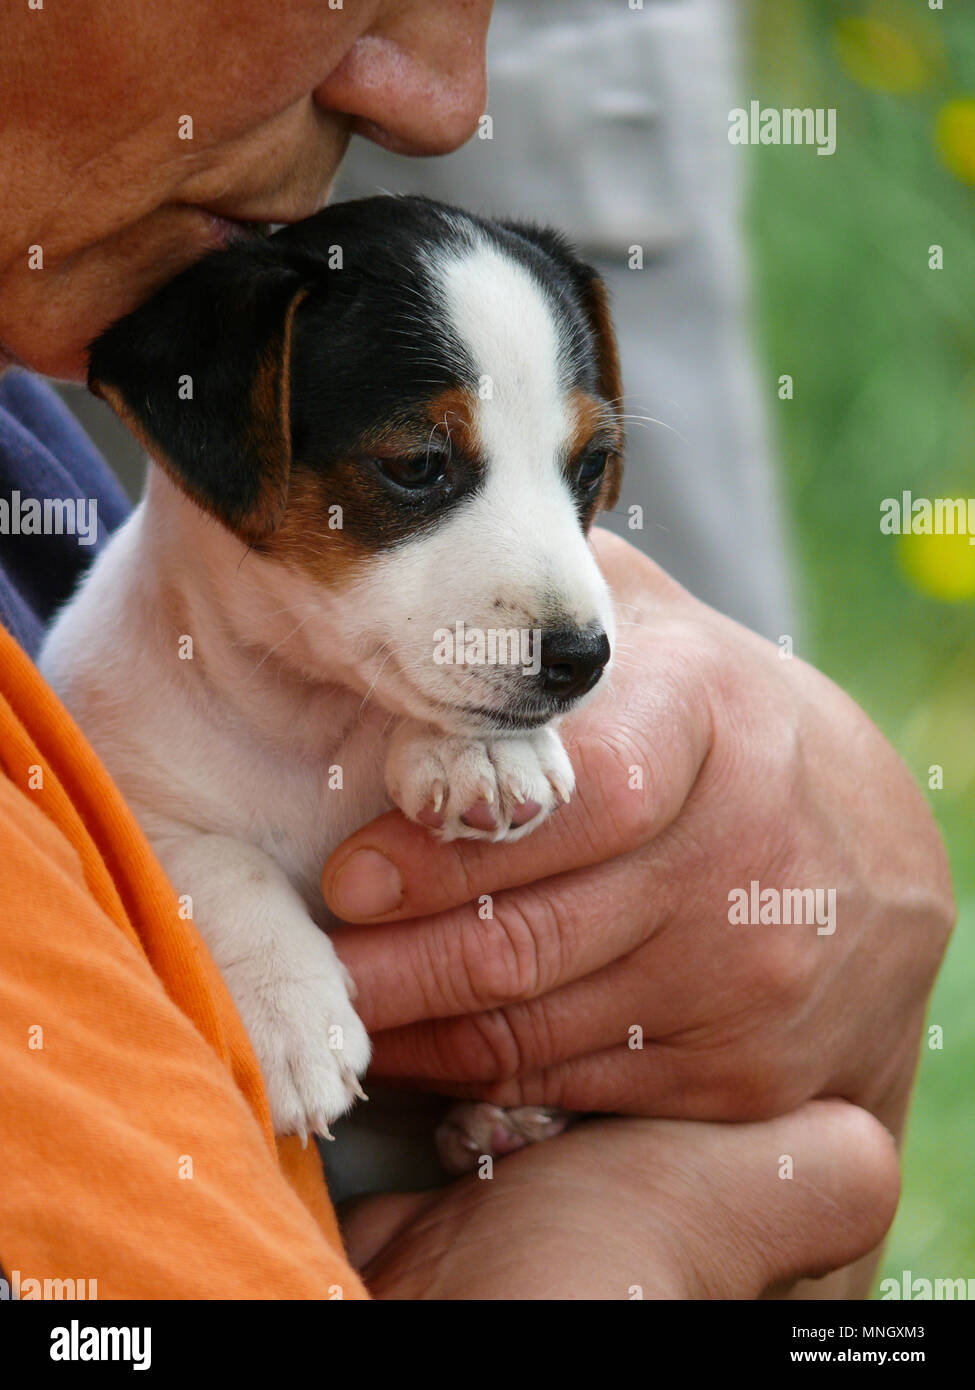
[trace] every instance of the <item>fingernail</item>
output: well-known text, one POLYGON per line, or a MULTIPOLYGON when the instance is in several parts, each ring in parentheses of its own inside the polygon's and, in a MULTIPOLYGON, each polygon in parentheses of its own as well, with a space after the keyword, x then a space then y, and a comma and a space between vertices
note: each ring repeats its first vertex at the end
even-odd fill
POLYGON ((361 849, 351 854, 338 871, 332 882, 331 900, 339 916, 355 918, 370 918, 394 911, 403 899, 403 886, 398 867, 383 854, 373 849, 361 849))

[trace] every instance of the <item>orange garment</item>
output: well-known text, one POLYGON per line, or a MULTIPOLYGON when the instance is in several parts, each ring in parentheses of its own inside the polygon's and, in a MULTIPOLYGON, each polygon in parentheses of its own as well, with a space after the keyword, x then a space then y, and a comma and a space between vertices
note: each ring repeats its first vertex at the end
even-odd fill
POLYGON ((261 1073, 236 1008, 192 922, 181 919, 174 892, 116 787, 69 715, 16 642, 0 627, 0 931, 0 1263, 6 1278, 97 1280, 98 1298, 367 1298, 344 1253, 315 1147, 293 1139, 275 1142, 261 1073))

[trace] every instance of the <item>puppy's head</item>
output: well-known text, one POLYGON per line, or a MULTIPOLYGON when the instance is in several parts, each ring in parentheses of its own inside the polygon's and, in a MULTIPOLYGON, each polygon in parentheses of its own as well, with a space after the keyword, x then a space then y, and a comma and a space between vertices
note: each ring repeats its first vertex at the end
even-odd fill
POLYGON ((343 679, 389 708, 460 733, 535 728, 576 704, 596 686, 610 659, 612 616, 609 595, 586 540, 594 514, 617 501, 623 447, 619 363, 603 285, 560 235, 534 226, 495 223, 420 198, 375 198, 337 205, 270 238, 242 241, 201 261, 96 340, 91 349, 89 385, 112 404, 185 494, 249 547, 241 571, 301 628, 284 645, 309 675, 343 679))

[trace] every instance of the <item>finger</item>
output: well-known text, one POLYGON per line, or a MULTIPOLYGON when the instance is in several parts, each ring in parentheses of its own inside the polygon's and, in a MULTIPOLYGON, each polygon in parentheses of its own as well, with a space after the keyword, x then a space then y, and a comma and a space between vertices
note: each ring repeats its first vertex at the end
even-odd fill
POLYGON ((819 1278, 866 1255, 882 1242, 896 1212, 900 1189, 900 1173, 894 1141, 881 1124, 865 1111, 839 1100, 812 1102, 790 1115, 755 1125, 725 1127, 714 1139, 714 1153, 701 1174, 699 1220, 673 1233, 700 1272, 688 1292, 694 1297, 751 1299, 801 1278, 819 1278))
MULTIPOLYGON (((753 972, 748 997, 731 1019, 716 1027, 713 1003, 734 976, 746 978, 748 941, 737 937, 725 952, 688 965, 687 934, 698 929, 679 920, 664 892, 639 934, 643 937, 636 951, 627 949, 626 933, 633 925, 625 914, 609 943, 613 960, 562 985, 506 1005, 440 1018, 432 1008, 427 1016, 374 1033, 372 1072, 391 1078, 409 1078, 500 1105, 549 1104, 580 1110, 709 1119, 758 1119, 781 1113, 828 1086, 834 1075, 834 1051, 825 1043, 811 1058, 798 1030, 784 1033, 771 1057, 763 1040, 769 1011, 789 1006, 786 983, 773 994, 753 972), (645 959, 652 951, 654 968, 645 959)), ((591 957, 602 953, 601 929, 584 943, 591 957)), ((597 898, 613 903, 597 882, 591 886, 597 898)), ((778 971, 778 966, 763 956, 762 967, 778 971)))
POLYGON ((633 912, 631 883, 641 869, 626 856, 597 871, 580 871, 493 896, 485 916, 473 904, 422 920, 336 930, 331 940, 358 987, 357 1008, 370 1032, 394 1028, 426 1019, 442 1019, 484 1012, 514 1002, 537 998, 573 981, 585 979, 646 941, 673 910, 666 883, 640 913, 633 912))
MULTIPOLYGON (((658 978, 633 980, 626 959, 529 1001, 448 1018, 428 1018, 374 1032, 373 1071, 388 1078, 409 1078, 438 1083, 466 1083, 480 1087, 520 1079, 525 1083, 536 1073, 616 1048, 648 1050, 657 1044, 643 1022, 649 1015, 666 1012, 672 988, 658 978)), ((614 1102, 577 1108, 618 1110, 614 1102)), ((643 1070, 650 1070, 649 1058, 643 1070)))
MULTIPOLYGON (((643 1198, 632 1211, 633 1263, 620 1273, 622 1289, 644 1286, 644 1297, 707 1299, 753 1299, 804 1277, 819 1277, 863 1257, 881 1242, 896 1212, 900 1181, 896 1152, 889 1133, 867 1112, 839 1100, 812 1102, 787 1116, 754 1124, 725 1126, 666 1121, 649 1122, 640 1146, 644 1160, 643 1198)), ((602 1183, 626 1189, 633 1155, 621 1155, 607 1142, 602 1183)), ((526 1162, 530 1149, 504 1162, 526 1162)), ((574 1131, 551 1142, 567 1146, 574 1131)), ((612 1124, 633 1125, 632 1121, 603 1121, 608 1133, 612 1124)))
POLYGON ((344 922, 389 921, 428 915, 498 891, 620 856, 660 834, 677 816, 697 778, 711 743, 711 716, 691 634, 685 624, 661 614, 651 642, 643 635, 637 669, 619 669, 593 709, 583 711, 562 729, 577 776, 577 790, 569 805, 560 809, 527 838, 510 845, 463 840, 444 844, 397 812, 384 814, 350 837, 332 853, 322 872, 322 892, 329 909, 344 922))
POLYGON ((750 1090, 732 1085, 723 1088, 708 1082, 708 1057, 688 1054, 665 1042, 647 1041, 638 1051, 618 1044, 516 1074, 505 1065, 502 1076, 470 1076, 470 1072, 492 1070, 486 1060, 491 1044, 478 1054, 474 1020, 463 1020, 472 1024, 471 1035, 460 1040, 454 1035, 440 1033, 449 1025, 423 1024, 375 1034, 369 1076, 382 1085, 407 1082, 417 1089, 434 1091, 463 1100, 480 1100, 506 1109, 527 1106, 564 1109, 577 1113, 609 1113, 639 1117, 722 1121, 768 1118, 771 1111, 750 1090), (465 1069, 465 1056, 477 1057, 477 1063, 465 1069))
POLYGON ((749 1063, 732 1072, 717 1045, 693 1046, 678 1039, 670 1041, 645 1040, 639 1049, 620 1044, 516 1074, 507 1071, 498 1079, 465 1079, 456 1058, 475 1055, 486 1072, 487 1049, 477 1052, 475 1020, 463 1020, 473 1025, 472 1036, 442 1038, 437 1024, 423 1024, 374 1035, 370 1076, 380 1083, 404 1084, 465 1100, 478 1100, 505 1108, 528 1106, 563 1109, 578 1113, 611 1113, 636 1117, 728 1122, 746 1122, 770 1118, 797 1105, 809 1095, 804 1073, 788 1065, 770 1067, 749 1063))

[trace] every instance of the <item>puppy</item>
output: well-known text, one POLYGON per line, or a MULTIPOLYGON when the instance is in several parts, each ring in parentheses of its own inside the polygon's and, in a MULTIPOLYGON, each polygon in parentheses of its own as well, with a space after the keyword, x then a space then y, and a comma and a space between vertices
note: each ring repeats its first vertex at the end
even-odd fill
MULTIPOLYGON (((392 805, 443 839, 515 840, 532 832, 573 790, 573 770, 556 731, 559 718, 591 696, 610 667, 613 618, 609 593, 586 540, 595 513, 618 498, 623 442, 618 358, 602 282, 556 232, 491 221, 425 199, 382 197, 335 205, 268 238, 255 233, 197 262, 91 345, 89 383, 130 426, 152 457, 144 499, 108 545, 50 631, 39 664, 116 779, 223 974, 263 1067, 276 1133, 321 1134, 359 1098, 371 1045, 351 1002, 356 992, 331 943, 318 880, 327 856, 346 836, 392 805)), ((487 1139, 454 1123, 446 1142, 447 1161, 460 1168, 487 1139)), ((556 1121, 545 1113, 521 1118, 531 1138, 556 1121)))

